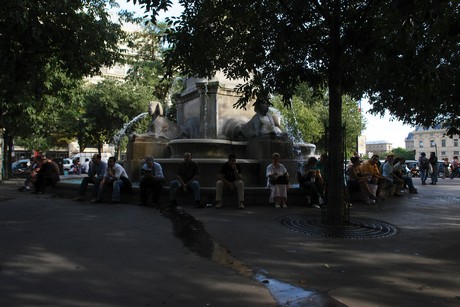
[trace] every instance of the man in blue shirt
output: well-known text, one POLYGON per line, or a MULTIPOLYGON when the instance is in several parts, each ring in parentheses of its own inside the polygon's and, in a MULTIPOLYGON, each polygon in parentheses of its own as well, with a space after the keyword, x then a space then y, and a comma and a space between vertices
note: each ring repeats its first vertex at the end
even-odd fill
POLYGON ((153 157, 146 157, 143 165, 141 169, 141 178, 139 188, 140 186, 140 193, 141 203, 138 205, 144 206, 148 206, 150 198, 152 198, 154 204, 158 209, 159 198, 163 185, 164 181, 164 177, 161 165, 159 163, 155 162, 153 157))
POLYGON ((99 188, 101 182, 103 178, 107 168, 107 163, 101 160, 101 154, 94 154, 89 165, 88 173, 88 177, 83 178, 79 188, 78 195, 74 200, 77 201, 81 201, 85 200, 85 194, 89 183, 94 184, 93 194, 93 198, 96 198, 99 188))

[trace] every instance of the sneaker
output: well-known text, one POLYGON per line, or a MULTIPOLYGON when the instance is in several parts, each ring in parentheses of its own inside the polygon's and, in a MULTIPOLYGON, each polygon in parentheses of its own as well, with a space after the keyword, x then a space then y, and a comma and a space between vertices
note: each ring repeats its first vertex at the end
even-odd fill
POLYGON ((204 204, 200 204, 202 203, 198 200, 196 201, 195 202, 195 207, 198 208, 205 208, 205 205, 204 204))
POLYGON ((375 200, 371 199, 370 199, 366 201, 366 204, 369 205, 375 204, 375 200))
POLYGON ((97 198, 93 198, 91 201, 91 203, 100 203, 103 201, 101 199, 97 198))
POLYGON ((245 203, 241 202, 239 204, 239 209, 244 209, 244 204, 245 203))
POLYGON ((282 208, 287 208, 287 204, 283 203, 282 204, 282 208))
POLYGON ((279 203, 275 203, 275 208, 280 208, 280 204, 279 203))
POLYGON ((109 204, 114 205, 118 204, 121 202, 114 200, 113 200, 109 202, 109 204))
POLYGON ((72 199, 75 201, 84 201, 85 200, 84 197, 80 196, 78 196, 72 199))
POLYGON ((18 187, 18 191, 20 191, 21 192, 26 190, 26 188, 27 187, 23 186, 19 188, 18 187))
POLYGON ((222 208, 222 205, 220 201, 217 201, 216 204, 215 208, 218 209, 222 208))
POLYGON ((318 202, 320 206, 324 204, 324 200, 320 197, 318 201, 318 202))
POLYGON ((312 207, 315 208, 320 209, 321 207, 317 204, 313 204, 312 207))

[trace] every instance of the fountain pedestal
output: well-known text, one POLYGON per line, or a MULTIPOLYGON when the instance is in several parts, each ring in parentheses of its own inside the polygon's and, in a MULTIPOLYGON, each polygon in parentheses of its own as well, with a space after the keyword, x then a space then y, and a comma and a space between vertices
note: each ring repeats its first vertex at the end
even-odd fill
POLYGON ((227 88, 218 81, 204 82, 200 79, 195 79, 196 83, 190 78, 186 91, 173 96, 177 106, 177 124, 182 127, 191 119, 199 119, 199 138, 175 139, 167 139, 155 138, 155 133, 150 133, 132 136, 128 144, 127 157, 124 166, 133 182, 138 182, 140 178, 140 169, 143 158, 147 156, 154 156, 156 161, 162 165, 166 184, 175 179, 178 164, 183 161, 184 152, 190 152, 194 161, 198 163, 200 175, 200 184, 204 187, 214 187, 221 167, 227 160, 228 154, 232 153, 237 156, 237 161, 241 167, 246 187, 260 187, 266 184, 265 172, 266 168, 271 162, 272 153, 278 152, 291 177, 291 183, 295 184, 298 164, 314 154, 316 146, 312 144, 295 144, 286 134, 257 136, 241 141, 242 134, 238 132, 238 125, 248 122, 253 116, 255 112, 245 109, 236 109, 232 107, 240 97, 233 88, 227 88))

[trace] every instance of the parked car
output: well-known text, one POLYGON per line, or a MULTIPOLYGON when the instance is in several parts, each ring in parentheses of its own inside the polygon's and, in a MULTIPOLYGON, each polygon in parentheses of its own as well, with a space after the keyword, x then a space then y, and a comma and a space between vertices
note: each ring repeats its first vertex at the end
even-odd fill
POLYGON ((71 159, 69 158, 64 158, 63 161, 63 170, 65 171, 69 171, 73 163, 71 159))
POLYGON ((22 159, 12 163, 12 173, 14 177, 23 178, 27 176, 27 172, 28 168, 30 165, 30 160, 28 159, 22 159))

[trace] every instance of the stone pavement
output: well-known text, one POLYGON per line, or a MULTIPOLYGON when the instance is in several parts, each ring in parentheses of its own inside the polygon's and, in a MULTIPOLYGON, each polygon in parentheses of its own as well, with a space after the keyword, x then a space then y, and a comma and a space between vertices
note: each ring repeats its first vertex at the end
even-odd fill
POLYGON ((399 198, 391 198, 372 208, 360 203, 353 203, 352 217, 373 219, 394 225, 399 233, 389 237, 374 239, 329 238, 292 230, 280 224, 280 218, 287 217, 293 220, 314 218, 321 214, 318 210, 291 203, 286 210, 246 203, 246 209, 239 210, 228 205, 219 210, 212 208, 199 209, 185 205, 182 212, 160 212, 156 210, 132 205, 94 205, 87 202, 75 202, 55 191, 51 194, 37 195, 16 191, 17 183, 10 181, 0 185, 0 306, 284 306, 460 306, 460 179, 441 179, 436 186, 420 186, 420 180, 414 179, 420 194, 407 194, 399 198))

